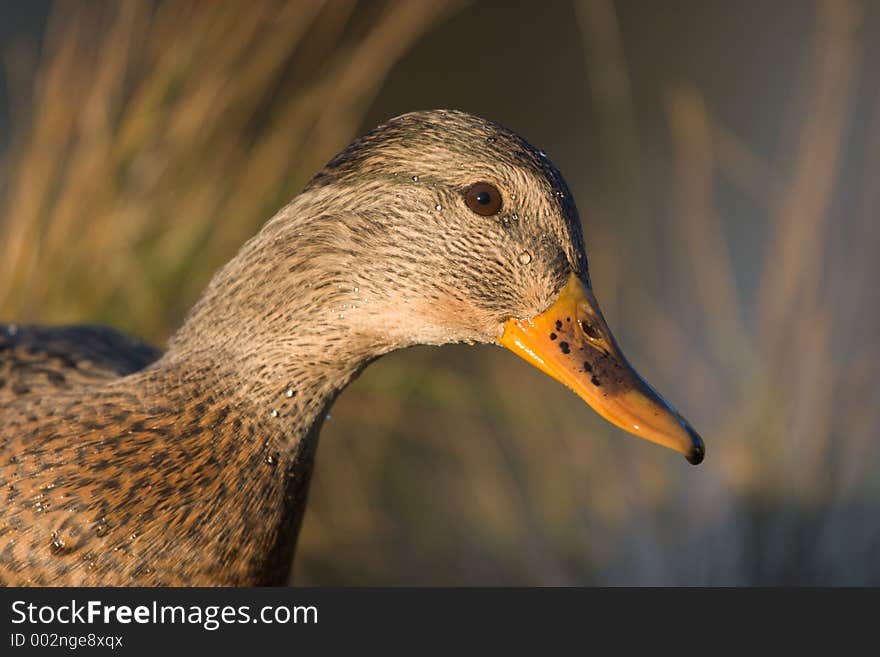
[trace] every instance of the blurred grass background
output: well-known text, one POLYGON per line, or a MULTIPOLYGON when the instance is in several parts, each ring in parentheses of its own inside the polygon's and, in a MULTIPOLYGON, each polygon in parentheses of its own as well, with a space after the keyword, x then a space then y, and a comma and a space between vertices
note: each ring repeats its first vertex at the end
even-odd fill
POLYGON ((333 154, 359 132, 401 111, 454 106, 503 122, 549 152, 572 186, 582 216, 595 289, 610 324, 637 368, 688 416, 707 441, 707 461, 699 468, 610 427, 572 395, 510 354, 491 347, 418 348, 379 360, 341 397, 325 427, 294 575, 301 584, 880 584, 880 313, 878 309, 880 226, 880 5, 864 1, 742 2, 582 0, 535 3, 392 0, 205 3, 179 0, 117 2, 6 3, 0 10, 4 108, 0 114, 0 318, 19 321, 108 323, 162 344, 215 270, 333 154))

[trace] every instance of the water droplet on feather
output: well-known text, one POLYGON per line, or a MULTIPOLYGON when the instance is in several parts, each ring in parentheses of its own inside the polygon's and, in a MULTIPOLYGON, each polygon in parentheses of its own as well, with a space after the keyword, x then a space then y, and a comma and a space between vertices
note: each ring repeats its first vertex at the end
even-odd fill
POLYGON ((53 531, 52 536, 52 541, 51 543, 52 549, 55 553, 62 551, 65 547, 65 542, 63 538, 57 531, 53 531))

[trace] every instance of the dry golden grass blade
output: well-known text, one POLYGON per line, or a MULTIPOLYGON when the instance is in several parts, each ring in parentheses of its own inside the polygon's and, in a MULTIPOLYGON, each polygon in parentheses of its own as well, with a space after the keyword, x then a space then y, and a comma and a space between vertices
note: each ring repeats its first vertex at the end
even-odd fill
MULTIPOLYGON (((377 81, 384 79, 393 64, 430 27, 449 14, 450 6, 433 2, 423 3, 400 0, 389 4, 372 30, 334 67, 333 88, 326 100, 326 112, 322 112, 315 126, 310 144, 313 152, 333 151, 340 146, 336 141, 339 130, 352 131, 356 129, 360 114, 365 104, 372 100, 377 90, 377 81)), ((460 1, 452 5, 452 10, 461 7, 464 3, 460 1)))
MULTIPOLYGON (((60 159, 64 156, 74 116, 71 112, 53 111, 66 105, 59 104, 51 105, 40 102, 35 98, 36 112, 31 127, 30 145, 21 148, 21 153, 15 162, 10 161, 10 180, 4 191, 2 234, 3 256, 0 260, 0 280, 7 282, 2 291, 4 309, 11 301, 20 306, 24 305, 26 281, 32 278, 41 254, 42 233, 46 222, 44 208, 60 173, 60 159)), ((77 102, 73 73, 75 48, 80 29, 79 22, 73 20, 65 37, 57 44, 55 63, 42 73, 37 83, 42 90, 37 93, 57 102, 77 102), (73 88, 66 99, 56 90, 69 79, 73 88)))
POLYGON ((667 92, 667 108, 676 155, 675 215, 692 269, 685 279, 695 282, 715 354, 724 359, 730 371, 732 362, 740 360, 747 354, 744 324, 740 312, 740 301, 727 244, 713 201, 716 160, 711 120, 701 95, 692 86, 680 85, 667 92))
POLYGON ((779 202, 778 221, 764 260, 764 276, 759 303, 759 323, 762 345, 771 349, 777 348, 786 326, 790 325, 802 294, 811 292, 808 279, 815 278, 815 272, 822 260, 821 251, 830 214, 828 210, 844 139, 849 122, 856 85, 858 62, 855 49, 855 35, 859 22, 859 11, 852 2, 828 0, 820 4, 820 32, 816 41, 815 66, 812 72, 812 91, 804 112, 797 149, 793 158, 794 170, 779 202), (806 289, 800 287, 806 280, 806 289))
MULTIPOLYGON (((880 277, 880 261, 876 256, 876 247, 880 242, 880 224, 877 220, 877 214, 880 207, 880 187, 875 182, 880 179, 880 86, 875 91, 867 142, 867 158, 859 189, 858 203, 855 210, 856 221, 851 241, 846 244, 847 248, 844 252, 847 266, 839 266, 830 270, 844 281, 839 279, 837 289, 841 291, 844 299, 856 304, 861 299, 863 290, 870 289, 880 277)), ((871 332, 874 323, 862 323, 871 332)), ((880 319, 876 308, 873 318, 875 323, 880 319)))
POLYGON ((718 170, 740 189, 751 195, 754 200, 764 201, 770 189, 779 184, 774 179, 776 174, 764 157, 758 154, 755 150, 714 116, 711 123, 715 160, 718 170))
POLYGON ((608 166, 608 183, 615 198, 625 212, 627 221, 636 223, 645 215, 643 196, 641 192, 641 158, 637 126, 628 71, 616 9, 612 0, 578 0, 573 3, 584 46, 584 59, 588 73, 587 80, 598 118, 600 135, 603 139, 603 160, 608 166))

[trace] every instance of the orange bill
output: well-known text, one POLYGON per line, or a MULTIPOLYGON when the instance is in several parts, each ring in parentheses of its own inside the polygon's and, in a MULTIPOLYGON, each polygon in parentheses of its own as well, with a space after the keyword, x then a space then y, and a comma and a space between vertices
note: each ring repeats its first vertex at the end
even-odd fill
POLYGON ((704 459, 704 446, 701 438, 681 415, 654 390, 632 367, 621 352, 600 311, 591 289, 573 274, 553 305, 536 317, 522 320, 511 319, 506 322, 500 343, 572 390, 604 418, 632 434, 682 453, 695 466, 704 459))

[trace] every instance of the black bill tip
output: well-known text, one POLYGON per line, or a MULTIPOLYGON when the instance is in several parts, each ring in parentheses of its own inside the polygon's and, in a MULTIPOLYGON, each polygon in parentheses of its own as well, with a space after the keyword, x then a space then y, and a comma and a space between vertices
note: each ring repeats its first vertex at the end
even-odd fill
POLYGON ((693 465, 698 465, 703 461, 705 454, 705 449, 704 444, 701 438, 690 426, 686 426, 687 429, 692 441, 692 447, 686 458, 689 463, 693 465))

